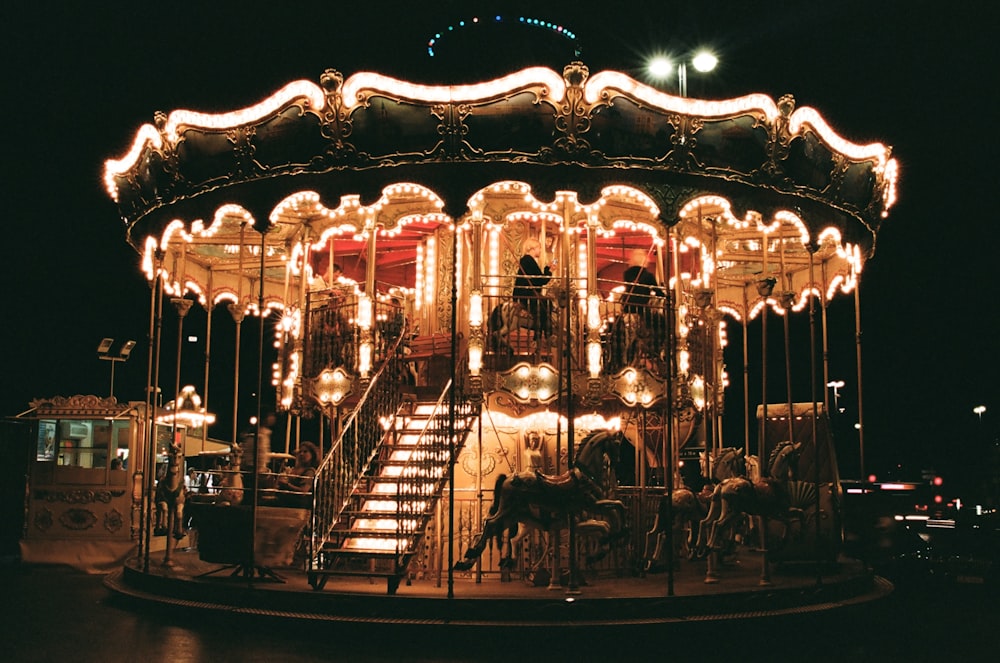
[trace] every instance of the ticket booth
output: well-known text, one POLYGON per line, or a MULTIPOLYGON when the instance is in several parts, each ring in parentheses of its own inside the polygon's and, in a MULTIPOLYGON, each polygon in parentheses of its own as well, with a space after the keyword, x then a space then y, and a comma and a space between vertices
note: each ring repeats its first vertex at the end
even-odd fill
POLYGON ((21 559, 27 563, 61 563, 97 573, 119 565, 137 548, 144 468, 145 403, 121 403, 112 397, 76 396, 35 400, 21 418, 30 420, 33 449, 29 458, 24 531, 20 543, 21 559))

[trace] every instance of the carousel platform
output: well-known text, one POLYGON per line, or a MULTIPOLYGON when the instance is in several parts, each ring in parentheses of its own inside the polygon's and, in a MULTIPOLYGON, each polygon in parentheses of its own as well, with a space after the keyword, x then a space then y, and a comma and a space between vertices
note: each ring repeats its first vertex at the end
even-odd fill
POLYGON ((150 559, 145 573, 134 559, 106 577, 105 584, 111 591, 144 602, 236 615, 265 616, 307 622, 459 628, 508 626, 520 629, 544 629, 562 626, 610 627, 699 623, 808 614, 863 606, 891 594, 892 584, 866 570, 861 562, 845 558, 818 571, 814 565, 773 564, 770 585, 761 585, 759 552, 745 551, 723 564, 718 584, 705 584, 706 561, 681 561, 673 579, 673 594, 669 594, 667 573, 617 578, 605 577, 585 578, 576 591, 563 586, 536 586, 518 577, 506 583, 492 575, 477 582, 473 574, 456 574, 453 584, 453 597, 448 596, 448 577, 404 580, 394 595, 387 594, 384 578, 331 577, 321 591, 311 588, 306 572, 293 568, 269 569, 250 578, 239 569, 202 561, 195 550, 175 551, 169 565, 162 565, 162 556, 150 559))

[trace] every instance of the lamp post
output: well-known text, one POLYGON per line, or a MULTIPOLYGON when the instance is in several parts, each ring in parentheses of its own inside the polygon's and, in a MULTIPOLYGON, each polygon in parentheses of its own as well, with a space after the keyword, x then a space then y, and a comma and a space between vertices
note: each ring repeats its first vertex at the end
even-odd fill
MULTIPOLYGON (((670 76, 675 67, 674 61, 664 56, 656 56, 648 62, 647 69, 650 76, 656 80, 661 80, 670 76)), ((718 57, 707 51, 698 51, 693 56, 690 63, 697 72, 706 73, 713 70, 718 65, 718 57)), ((676 65, 678 94, 682 97, 687 97, 687 61, 681 60, 676 65)))
POLYGON ((841 380, 836 380, 834 381, 830 381, 825 385, 829 388, 832 388, 834 397, 835 405, 835 410, 840 413, 839 404, 839 389, 845 386, 845 382, 841 380))
POLYGON ((985 405, 978 405, 973 408, 973 413, 977 414, 981 423, 982 420, 982 415, 987 409, 985 405))
POLYGON ((116 355, 110 352, 114 342, 114 338, 103 338, 97 349, 99 359, 103 360, 107 360, 111 362, 110 397, 114 397, 114 387, 115 365, 118 362, 123 362, 127 360, 136 343, 134 340, 128 340, 121 346, 116 355))

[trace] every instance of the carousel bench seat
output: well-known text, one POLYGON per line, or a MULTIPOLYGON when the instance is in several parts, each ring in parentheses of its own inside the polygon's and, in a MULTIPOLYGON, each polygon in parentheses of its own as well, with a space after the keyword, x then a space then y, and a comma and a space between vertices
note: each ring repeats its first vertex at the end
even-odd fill
MULTIPOLYGON (((439 332, 427 335, 413 337, 408 344, 405 358, 411 365, 416 386, 426 386, 438 384, 449 379, 451 370, 451 346, 452 340, 450 332, 439 332)), ((462 346, 459 345, 459 356, 462 356, 462 346)))
MULTIPOLYGON (((198 528, 198 542, 199 558, 203 561, 224 564, 247 564, 251 526, 252 508, 248 506, 220 506, 209 503, 194 504, 191 513, 194 527, 198 528)), ((312 511, 305 508, 275 507, 260 506, 257 510, 257 521, 255 527, 255 564, 262 566, 284 568, 292 566, 296 547, 299 543, 312 511)))
POLYGON ((411 339, 408 345, 409 351, 406 356, 410 360, 424 360, 439 356, 451 356, 451 333, 438 332, 429 335, 417 336, 411 339))

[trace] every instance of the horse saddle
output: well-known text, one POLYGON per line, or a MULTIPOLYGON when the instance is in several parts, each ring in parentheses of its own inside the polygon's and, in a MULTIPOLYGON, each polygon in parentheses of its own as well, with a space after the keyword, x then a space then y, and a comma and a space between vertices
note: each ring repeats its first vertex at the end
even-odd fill
POLYGON ((548 488, 560 491, 579 489, 580 492, 595 500, 603 498, 603 493, 600 487, 589 477, 577 470, 570 471, 560 475, 546 475, 535 469, 535 479, 543 489, 548 488))
POLYGON ((576 473, 572 472, 567 472, 560 475, 548 475, 544 474, 536 468, 535 473, 535 478, 541 485, 556 488, 566 488, 575 485, 577 481, 576 473))

